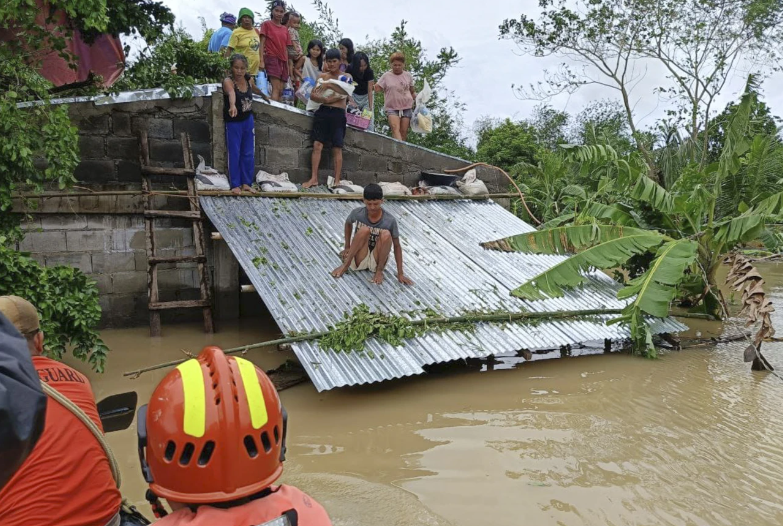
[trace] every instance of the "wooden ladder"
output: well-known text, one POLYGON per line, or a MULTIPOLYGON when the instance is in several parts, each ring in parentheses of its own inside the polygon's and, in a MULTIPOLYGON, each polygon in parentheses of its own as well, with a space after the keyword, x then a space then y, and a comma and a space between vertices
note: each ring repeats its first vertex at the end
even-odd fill
POLYGON ((207 272, 204 231, 195 180, 195 172, 189 136, 185 133, 180 134, 185 168, 181 169, 150 166, 149 147, 147 132, 143 130, 140 135, 140 156, 145 224, 146 251, 148 266, 148 306, 150 317, 150 336, 160 336, 161 332, 160 311, 168 309, 201 308, 203 313, 204 332, 213 333, 212 304, 207 272), (159 298, 158 279, 158 265, 165 263, 184 263, 196 261, 199 275, 200 299, 161 302, 159 298), (155 225, 155 218, 174 218, 192 221, 195 255, 189 256, 161 257, 156 254, 155 225), (183 176, 187 178, 187 195, 190 207, 190 211, 152 210, 153 192, 150 178, 155 176, 183 176))

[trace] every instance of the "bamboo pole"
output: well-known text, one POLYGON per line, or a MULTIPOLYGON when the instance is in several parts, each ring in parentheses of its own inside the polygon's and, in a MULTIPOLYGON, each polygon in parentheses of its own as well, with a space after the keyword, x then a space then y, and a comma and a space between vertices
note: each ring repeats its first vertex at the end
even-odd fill
MULTIPOLYGON (((104 196, 118 196, 127 195, 129 196, 144 195, 144 192, 140 190, 116 190, 114 191, 76 192, 44 192, 39 194, 35 193, 18 193, 12 194, 11 198, 62 198, 81 197, 104 196)), ((187 191, 169 190, 156 190, 150 194, 179 195, 187 195, 187 191)))
MULTIPOLYGON (((252 197, 275 198, 302 198, 348 200, 360 200, 364 198, 361 194, 342 194, 295 192, 265 192, 234 194, 229 191, 221 191, 203 190, 197 193, 201 196, 252 197)), ((73 192, 16 193, 12 194, 12 198, 61 198, 107 196, 140 196, 145 194, 140 190, 119 190, 115 191, 73 192)), ((472 196, 468 195, 431 195, 403 196, 397 195, 385 196, 384 200, 438 201, 445 200, 484 200, 496 198, 514 198, 519 196, 512 193, 497 193, 472 196)), ((162 190, 149 193, 153 195, 176 195, 187 196, 187 191, 169 190, 162 190)))
MULTIPOLYGON (((620 314, 620 309, 593 309, 588 310, 553 312, 534 312, 475 315, 452 317, 431 317, 411 321, 411 325, 418 326, 431 324, 435 325, 453 323, 476 322, 501 322, 525 319, 558 319, 596 315, 620 314)), ((224 350, 225 354, 243 353, 249 350, 262 347, 320 339, 332 331, 323 331, 308 334, 277 339, 224 350)), ((123 375, 136 378, 145 372, 178 365, 187 360, 182 359, 123 373, 123 375)))
MULTIPOLYGON (((478 322, 507 322, 529 319, 539 319, 544 320, 573 318, 600 315, 615 315, 621 313, 621 309, 591 309, 585 310, 550 312, 533 312, 471 315, 452 317, 431 317, 410 321, 412 326, 430 325, 439 325, 455 323, 478 322)), ((243 353, 256 348, 301 342, 319 339, 329 334, 331 330, 288 337, 237 347, 223 350, 225 354, 243 353)), ((188 359, 181 359, 123 373, 123 376, 137 378, 143 373, 164 368, 179 365, 188 359)), ((673 316, 679 317, 703 319, 702 315, 687 313, 673 316)))

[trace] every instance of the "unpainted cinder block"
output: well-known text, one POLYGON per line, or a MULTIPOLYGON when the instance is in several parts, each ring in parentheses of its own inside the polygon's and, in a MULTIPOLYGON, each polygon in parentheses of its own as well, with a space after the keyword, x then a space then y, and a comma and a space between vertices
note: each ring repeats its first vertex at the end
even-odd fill
POLYGON ((64 252, 67 250, 66 245, 66 232, 58 231, 53 232, 28 232, 19 244, 19 250, 25 252, 49 253, 52 252, 64 252))
POLYGON ((70 231, 66 233, 66 241, 67 251, 72 252, 104 251, 108 249, 110 237, 105 231, 70 231))

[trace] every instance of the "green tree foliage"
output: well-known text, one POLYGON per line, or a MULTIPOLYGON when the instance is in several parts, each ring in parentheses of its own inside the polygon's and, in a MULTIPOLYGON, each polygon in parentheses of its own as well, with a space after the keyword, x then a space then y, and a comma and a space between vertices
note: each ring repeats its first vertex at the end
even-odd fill
POLYGON ((534 233, 512 237, 490 245, 518 251, 542 253, 577 253, 568 259, 541 273, 515 290, 514 295, 531 300, 562 296, 566 289, 581 285, 587 279, 583 273, 593 268, 606 269, 628 264, 640 256, 648 255, 643 269, 618 292, 618 299, 632 299, 616 322, 629 324, 636 351, 654 356, 655 350, 645 316, 662 317, 668 314, 670 304, 676 298, 700 311, 723 317, 729 313, 718 286, 717 273, 725 254, 745 243, 769 237, 783 214, 783 186, 771 187, 750 205, 737 200, 735 190, 729 183, 763 151, 769 138, 748 138, 757 95, 752 77, 726 129, 724 144, 717 162, 700 169, 696 166, 681 176, 670 192, 646 176, 647 167, 638 160, 621 158, 608 146, 575 146, 570 154, 604 182, 596 192, 584 192, 569 212, 534 233), (605 192, 607 186, 613 187, 613 191, 605 192))
MULTIPOLYGON (((727 128, 738 109, 738 104, 730 101, 721 113, 712 118, 709 122, 704 133, 707 133, 708 151, 708 162, 715 162, 719 157, 724 145, 727 128)), ((768 105, 764 102, 757 98, 751 112, 751 120, 748 132, 748 137, 764 136, 775 137, 777 134, 779 118, 773 115, 768 105)))
POLYGON ((521 163, 535 164, 540 148, 537 129, 531 124, 525 121, 515 122, 509 119, 503 120, 486 120, 479 122, 476 130, 477 140, 476 156, 477 160, 500 167, 509 172, 515 172, 514 167, 521 163))
POLYGON ((66 53, 66 43, 72 29, 59 23, 59 14, 65 12, 88 41, 103 32, 131 34, 137 32, 149 39, 174 19, 172 13, 160 3, 147 0, 50 0, 47 20, 38 19, 40 12, 29 1, 9 0, 0 5, 0 26, 14 33, 15 38, 0 44, 0 133, 4 137, 0 147, 0 283, 0 294, 14 294, 27 298, 36 305, 41 314, 47 352, 58 359, 70 348, 75 356, 88 361, 95 370, 103 371, 107 349, 95 331, 100 318, 97 287, 76 269, 64 266, 45 268, 27 255, 13 249, 21 238, 17 217, 10 213, 13 193, 22 190, 39 192, 51 184, 62 189, 74 184, 74 170, 79 161, 77 131, 70 123, 67 106, 51 104, 53 86, 38 73, 43 57, 55 50, 64 59, 72 62, 79 59, 66 53), (57 28, 51 31, 39 23, 43 21, 57 28))
MULTIPOLYGON (((676 127, 684 126, 691 140, 696 141, 710 119, 713 104, 737 68, 747 68, 754 73, 777 62, 783 37, 783 0, 641 0, 630 3, 622 0, 542 0, 540 17, 523 16, 505 21, 500 27, 501 37, 513 39, 525 51, 537 56, 557 56, 581 67, 577 70, 565 63, 555 71, 547 72, 544 86, 532 85, 522 92, 527 97, 542 98, 565 92, 571 93, 586 85, 592 84, 615 90, 625 112, 625 116, 637 149, 642 153, 651 170, 650 177, 659 177, 653 166, 653 156, 647 143, 640 137, 632 102, 632 91, 644 78, 646 70, 639 67, 639 60, 647 60, 667 71, 667 81, 656 89, 670 100, 669 115, 676 127)), ((707 156, 701 155, 698 159, 702 169, 707 156)), ((702 142, 702 151, 706 153, 707 140, 702 142)))
POLYGON ((69 266, 43 267, 26 254, 14 250, 9 244, 10 240, 0 233, 0 295, 16 295, 26 299, 36 306, 41 318, 41 326, 45 336, 44 346, 45 354, 60 361, 69 348, 75 357, 87 362, 98 372, 103 372, 109 350, 99 336, 95 329, 100 321, 101 311, 98 300, 98 291, 95 283, 79 270, 69 266))
MULTIPOLYGON (((80 31, 84 40, 89 43, 102 33, 106 33, 118 37, 122 34, 131 38, 139 36, 149 43, 154 42, 163 35, 166 28, 172 26, 174 22, 174 16, 170 9, 162 2, 153 0, 106 0, 107 24, 102 30, 92 27, 85 26, 84 20, 80 18, 75 18, 76 26, 80 31)), ((125 49, 126 54, 130 52, 130 46, 126 44, 125 49)))
POLYGON ((537 142, 542 147, 551 150, 555 150, 561 145, 567 142, 568 128, 571 118, 567 112, 556 110, 548 105, 537 105, 534 109, 531 117, 529 120, 530 125, 534 128, 537 142))
POLYGON ((575 117, 575 125, 572 131, 572 142, 576 144, 589 145, 609 145, 622 156, 630 154, 634 147, 633 139, 630 132, 624 109, 617 101, 609 100, 599 100, 589 104, 575 117))
POLYGON ((162 87, 174 96, 181 97, 189 96, 192 92, 192 87, 197 84, 221 82, 228 69, 228 61, 221 54, 208 52, 206 39, 194 40, 183 28, 175 28, 167 31, 153 44, 144 49, 134 63, 129 67, 112 88, 116 91, 125 91, 157 87, 162 87))

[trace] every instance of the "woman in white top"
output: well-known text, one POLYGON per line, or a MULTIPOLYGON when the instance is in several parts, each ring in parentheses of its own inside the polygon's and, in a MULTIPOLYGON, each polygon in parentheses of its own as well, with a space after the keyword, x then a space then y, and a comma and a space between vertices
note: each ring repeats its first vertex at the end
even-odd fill
POLYGON ((303 68, 303 78, 310 78, 314 81, 316 81, 322 72, 323 66, 323 62, 324 44, 319 40, 311 40, 307 45, 306 59, 303 68))

